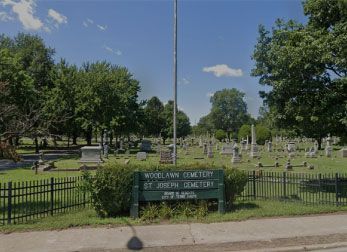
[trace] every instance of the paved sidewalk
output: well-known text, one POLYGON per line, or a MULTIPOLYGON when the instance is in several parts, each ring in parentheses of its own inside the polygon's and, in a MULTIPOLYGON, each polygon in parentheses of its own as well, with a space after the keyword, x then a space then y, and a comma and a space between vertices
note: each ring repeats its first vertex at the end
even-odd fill
MULTIPOLYGON (((116 251, 128 248, 148 248, 144 250, 166 251, 211 251, 215 248, 219 251, 236 251, 231 247, 236 244, 256 244, 253 248, 240 246, 239 249, 258 249, 257 244, 265 244, 277 241, 279 246, 286 245, 284 241, 294 239, 301 240, 306 237, 317 238, 310 244, 323 243, 319 241, 326 237, 325 243, 342 242, 347 241, 347 214, 338 214, 336 215, 328 215, 288 218, 277 218, 250 220, 239 222, 231 222, 204 224, 199 223, 170 225, 130 226, 114 228, 92 228, 70 229, 58 231, 26 232, 22 233, 0 234, 0 252, 10 252, 25 251, 29 252, 74 251, 116 251), (196 250, 193 247, 200 248, 196 250), (217 249, 220 245, 221 249, 217 249)), ((259 245, 259 251, 266 251, 263 246, 261 250, 259 245)))

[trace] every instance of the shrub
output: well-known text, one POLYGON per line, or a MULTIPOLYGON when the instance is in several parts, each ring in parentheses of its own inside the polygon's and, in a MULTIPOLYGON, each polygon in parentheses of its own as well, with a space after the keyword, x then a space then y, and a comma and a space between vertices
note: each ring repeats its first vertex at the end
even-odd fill
POLYGON ((224 130, 220 129, 218 129, 215 133, 215 138, 219 140, 220 141, 221 141, 226 138, 226 132, 224 130))
POLYGON ((230 210, 230 208, 238 195, 240 195, 243 191, 246 184, 248 180, 248 176, 245 172, 235 169, 228 168, 224 170, 225 184, 225 191, 226 205, 230 210))

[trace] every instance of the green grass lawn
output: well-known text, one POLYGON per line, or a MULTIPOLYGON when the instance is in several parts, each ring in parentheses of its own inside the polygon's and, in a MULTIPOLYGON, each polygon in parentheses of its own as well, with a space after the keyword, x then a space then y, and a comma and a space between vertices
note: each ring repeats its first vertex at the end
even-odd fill
POLYGON ((89 208, 85 209, 77 210, 31 221, 25 224, 10 225, 0 226, 0 232, 15 232, 37 230, 44 230, 65 229, 75 227, 121 226, 132 225, 157 224, 162 223, 168 224, 177 223, 187 223, 196 222, 207 223, 229 221, 240 221, 249 219, 279 216, 290 216, 314 214, 332 213, 346 211, 347 207, 339 207, 320 205, 306 205, 298 203, 271 201, 237 201, 233 209, 225 214, 220 214, 216 212, 211 212, 206 216, 202 218, 190 217, 188 218, 183 215, 177 216, 169 220, 163 219, 156 219, 150 222, 139 219, 133 219, 127 216, 123 216, 112 218, 101 218, 97 216, 94 210, 89 208))
MULTIPOLYGON (((257 170, 256 166, 259 161, 264 165, 271 165, 275 163, 275 157, 279 156, 278 161, 281 166, 277 168, 271 167, 264 167, 263 170, 268 171, 284 171, 284 165, 288 159, 284 153, 278 152, 269 153, 265 151, 261 151, 261 159, 251 159, 245 152, 243 156, 240 164, 232 164, 230 156, 218 154, 221 152, 214 149, 214 158, 207 158, 202 149, 196 146, 196 147, 189 147, 189 155, 185 155, 184 149, 178 148, 178 164, 186 165, 197 163, 209 164, 222 167, 231 167, 243 170, 257 170)), ((80 172, 72 171, 58 171, 64 169, 75 169, 80 167, 79 158, 78 156, 71 156, 73 157, 63 158, 56 161, 56 171, 44 172, 35 175, 34 171, 28 168, 24 168, 5 171, 0 172, 0 182, 4 182, 12 180, 15 181, 34 180, 51 177, 76 176, 80 175, 80 172)), ((290 160, 293 165, 300 165, 305 161, 309 164, 314 165, 314 170, 309 170, 308 167, 294 167, 292 172, 295 173, 340 173, 342 174, 347 173, 347 158, 342 158, 340 154, 337 150, 334 150, 333 157, 329 158, 324 156, 324 151, 320 151, 318 158, 306 158, 303 151, 298 153, 298 155, 290 160)), ((124 164, 125 160, 130 159, 130 163, 141 166, 146 166, 155 169, 159 164, 159 155, 155 153, 150 153, 146 161, 138 161, 135 154, 125 155, 127 154, 120 154, 116 156, 114 154, 110 154, 108 159, 106 159, 104 164, 111 163, 117 163, 124 164)))

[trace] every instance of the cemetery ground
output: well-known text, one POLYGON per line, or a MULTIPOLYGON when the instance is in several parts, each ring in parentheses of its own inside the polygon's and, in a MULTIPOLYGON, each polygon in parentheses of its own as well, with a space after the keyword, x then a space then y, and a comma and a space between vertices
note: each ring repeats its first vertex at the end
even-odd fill
MULTIPOLYGON (((0 227, 0 232, 10 232, 32 230, 41 230, 62 229, 74 227, 95 226, 105 225, 110 226, 123 226, 129 223, 132 225, 139 225, 153 223, 181 223, 200 222, 207 223, 229 221, 239 221, 254 218, 261 218, 275 216, 285 216, 315 214, 342 212, 347 211, 347 206, 321 205, 312 205, 294 202, 289 202, 265 200, 260 200, 238 199, 230 212, 223 215, 214 212, 210 212, 203 216, 192 216, 186 212, 182 212, 169 218, 157 216, 151 216, 134 220, 130 218, 127 212, 124 216, 113 218, 100 218, 90 206, 73 210, 34 220, 30 220, 24 224, 6 225, 0 227)), ((230 155, 221 155, 219 150, 213 149, 214 157, 210 158, 203 154, 203 149, 197 146, 189 147, 188 155, 182 148, 178 147, 178 165, 188 165, 197 163, 210 165, 216 167, 221 167, 234 168, 247 171, 260 170, 272 172, 285 172, 284 164, 287 162, 288 158, 283 151, 277 151, 270 153, 263 148, 260 159, 253 159, 249 158, 248 154, 243 153, 242 162, 238 164, 232 164, 230 155), (277 161, 281 167, 265 167, 261 168, 257 167, 259 162, 265 165, 272 165, 277 161)), ((9 181, 30 181, 46 179, 53 177, 61 178, 81 176, 81 171, 76 171, 81 165, 79 155, 73 155, 59 159, 55 163, 55 171, 40 172, 36 175, 30 167, 7 170, 2 170, 0 174, 1 183, 5 183, 9 181)), ((317 174, 321 173, 326 174, 345 173, 347 169, 347 162, 343 159, 338 151, 338 147, 334 150, 331 158, 325 157, 323 149, 317 156, 317 158, 306 158, 303 146, 301 151, 297 151, 297 155, 290 160, 293 165, 300 165, 305 161, 315 167, 312 171, 307 167, 294 167, 292 171, 287 172, 294 174, 298 173, 317 174)), ((154 152, 148 154, 146 161, 140 161, 136 159, 136 154, 139 149, 133 148, 129 154, 119 154, 115 155, 111 152, 108 159, 102 165, 109 163, 116 163, 123 164, 127 159, 133 165, 140 167, 145 167, 155 169, 159 164, 159 155, 154 152)), ((30 147, 19 149, 20 153, 33 153, 33 149, 31 145, 30 147)), ((66 148, 66 143, 60 143, 60 147, 66 148)))

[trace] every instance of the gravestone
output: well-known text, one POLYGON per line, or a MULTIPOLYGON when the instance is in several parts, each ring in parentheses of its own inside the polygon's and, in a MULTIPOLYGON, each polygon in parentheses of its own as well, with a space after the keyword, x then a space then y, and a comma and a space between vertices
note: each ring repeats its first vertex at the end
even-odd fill
POLYGON ((331 135, 329 135, 326 141, 325 153, 326 157, 331 157, 332 155, 332 151, 333 149, 332 144, 332 140, 330 136, 331 135))
POLYGON ((173 159, 172 152, 170 151, 166 151, 162 150, 160 153, 160 161, 158 161, 162 164, 173 164, 173 159))
POLYGON ((200 136, 199 141, 199 148, 202 148, 203 147, 202 138, 200 136))
POLYGON ((101 146, 85 146, 81 148, 81 158, 79 162, 82 163, 102 163, 103 161, 101 158, 101 150, 102 150, 101 146))
POLYGON ((268 152, 272 152, 272 143, 273 142, 269 141, 267 147, 268 152))
POLYGON ((252 136, 252 140, 250 156, 251 158, 255 158, 259 157, 258 146, 257 148, 256 139, 256 134, 254 125, 252 123, 251 130, 252 136))
POLYGON ((340 150, 341 154, 341 156, 342 158, 346 158, 347 156, 347 148, 344 148, 340 150))
POLYGON ((224 144, 221 149, 221 150, 220 154, 223 155, 232 155, 233 151, 233 149, 232 145, 228 144, 224 144))
POLYGON ((203 145, 203 154, 206 155, 207 153, 207 145, 205 142, 203 145))
POLYGON ((311 147, 308 152, 305 153, 305 157, 310 158, 316 158, 317 156, 316 157, 316 152, 314 147, 311 147))
POLYGON ((148 152, 151 151, 151 141, 147 140, 142 140, 140 148, 141 152, 142 151, 148 152))
POLYGON ((208 158, 213 158, 213 146, 214 145, 210 144, 208 146, 207 154, 208 158))
POLYGON ((240 163, 241 160, 239 154, 239 148, 236 143, 233 148, 233 152, 232 161, 233 164, 240 163))
POLYGON ((246 140, 242 140, 241 143, 241 151, 246 151, 247 149, 247 145, 246 140))
POLYGON ((317 154, 319 146, 319 145, 317 140, 315 140, 314 145, 314 149, 317 154))
POLYGON ((108 158, 109 150, 109 146, 107 142, 106 141, 103 147, 104 156, 107 160, 108 158))
POLYGON ((137 152, 136 159, 137 157, 137 160, 143 161, 147 159, 147 153, 145 152, 137 152))
POLYGON ((247 134, 246 143, 246 147, 245 148, 247 152, 249 149, 249 137, 247 134))

